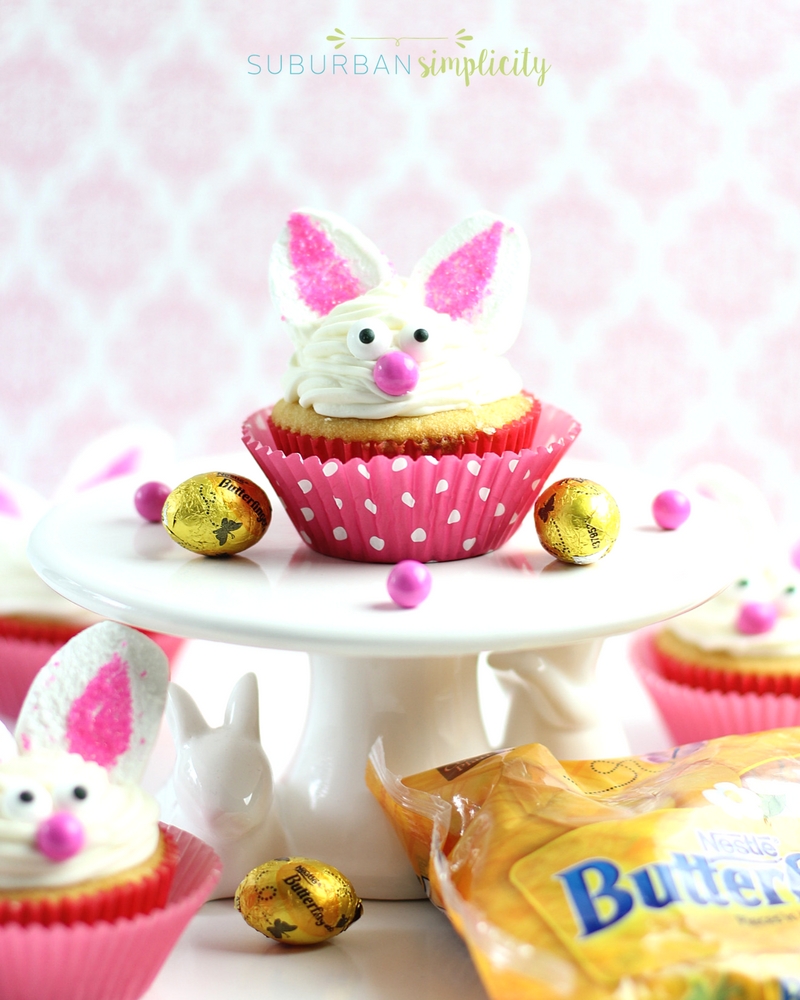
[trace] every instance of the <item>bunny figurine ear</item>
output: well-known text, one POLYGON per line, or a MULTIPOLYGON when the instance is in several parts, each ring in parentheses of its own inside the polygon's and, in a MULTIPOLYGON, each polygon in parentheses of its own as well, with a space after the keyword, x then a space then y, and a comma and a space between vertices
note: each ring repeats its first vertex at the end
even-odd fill
POLYGON ((454 319, 463 319, 470 323, 492 353, 502 354, 511 346, 519 332, 526 298, 530 266, 530 253, 526 237, 521 230, 502 218, 485 211, 472 215, 450 230, 434 244, 413 269, 409 284, 418 291, 427 306, 454 319))
POLYGON ((98 763, 107 769, 112 780, 119 782, 135 782, 140 779, 156 739, 165 704, 168 681, 168 662, 164 653, 154 642, 138 631, 112 622, 103 622, 82 631, 57 652, 36 676, 22 707, 15 732, 21 754, 36 751, 66 751, 98 763))
POLYGON ((393 270, 388 260, 359 230, 335 214, 301 209, 291 214, 273 249, 270 262, 270 287, 273 300, 281 309, 282 317, 292 324, 301 340, 305 340, 312 330, 335 306, 359 296, 392 276, 393 270))

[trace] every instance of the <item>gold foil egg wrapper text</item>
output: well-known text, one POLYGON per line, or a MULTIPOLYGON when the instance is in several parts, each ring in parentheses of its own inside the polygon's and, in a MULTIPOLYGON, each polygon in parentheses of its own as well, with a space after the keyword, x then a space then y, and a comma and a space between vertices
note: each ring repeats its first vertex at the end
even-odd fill
POLYGON ((236 891, 234 904, 249 925, 264 935, 284 944, 295 945, 316 944, 341 933, 362 916, 362 904, 350 882, 336 868, 312 859, 296 857, 272 860, 252 870, 242 881, 236 891))
POLYGON ((587 479, 569 478, 554 483, 541 494, 534 507, 534 519, 540 542, 547 552, 562 562, 581 565, 597 561, 610 551, 619 534, 620 524, 619 508, 610 493, 597 483, 587 479))
POLYGON ((166 499, 162 512, 162 523, 174 541, 190 551, 209 556, 236 554, 256 544, 263 536, 270 524, 272 513, 270 501, 262 488, 247 478, 229 473, 214 472, 199 474, 188 479, 175 488, 166 499))

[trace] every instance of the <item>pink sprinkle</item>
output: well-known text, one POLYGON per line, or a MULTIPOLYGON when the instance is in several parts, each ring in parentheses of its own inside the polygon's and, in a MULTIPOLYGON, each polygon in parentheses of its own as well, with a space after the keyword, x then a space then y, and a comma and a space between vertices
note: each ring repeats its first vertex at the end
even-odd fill
POLYGON ((425 304, 439 313, 449 314, 453 319, 471 319, 478 309, 485 296, 496 266, 499 247, 502 238, 503 222, 497 221, 488 229, 480 233, 438 264, 427 280, 425 304))
POLYGON ((22 511, 9 491, 0 489, 0 514, 16 518, 21 517, 22 511))
POLYGON ((114 460, 105 468, 77 487, 77 491, 83 491, 99 484, 136 471, 139 465, 142 453, 140 447, 133 447, 114 460))
POLYGON ((23 733, 20 740, 23 750, 29 751, 31 747, 31 741, 29 735, 25 733, 23 733))
POLYGON ((145 670, 141 671, 139 676, 142 678, 146 677, 147 676, 147 672, 148 671, 145 670))
POLYGON ((309 217, 299 213, 292 213, 287 222, 290 234, 289 247, 289 259, 295 269, 294 278, 301 300, 320 316, 327 315, 335 306, 358 296, 366 290, 353 274, 346 260, 337 253, 334 244, 320 228, 314 225, 309 217))
POLYGON ((80 697, 73 702, 67 720, 67 747, 70 752, 78 753, 86 760, 95 761, 107 768, 114 767, 119 756, 129 749, 132 733, 132 698, 126 663, 116 652, 110 661, 102 666, 80 697))

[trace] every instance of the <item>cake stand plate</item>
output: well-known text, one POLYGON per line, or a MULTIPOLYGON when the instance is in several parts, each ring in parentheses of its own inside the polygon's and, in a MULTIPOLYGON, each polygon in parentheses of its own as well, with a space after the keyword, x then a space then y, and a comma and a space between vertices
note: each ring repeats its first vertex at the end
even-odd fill
MULTIPOLYGON (((421 892, 403 852, 364 782, 365 760, 375 740, 382 736, 389 768, 404 775, 490 750, 481 719, 476 676, 477 654, 491 650, 489 661, 509 682, 512 697, 506 740, 515 743, 541 740, 560 758, 624 755, 628 749, 612 702, 618 693, 598 690, 593 669, 603 638, 649 625, 694 607, 717 593, 736 577, 735 519, 718 503, 696 497, 692 516, 679 531, 663 532, 654 525, 648 507, 658 487, 623 471, 572 460, 559 465, 558 476, 580 474, 601 482, 618 499, 623 527, 612 553, 592 567, 571 567, 555 562, 540 548, 531 517, 501 550, 481 557, 430 566, 433 582, 430 598, 415 610, 400 610, 386 596, 387 566, 356 564, 316 555, 301 541, 278 503, 266 538, 242 555, 219 560, 195 556, 174 544, 160 525, 142 523, 131 502, 138 482, 118 479, 52 509, 34 530, 28 551, 33 565, 50 586, 79 605, 123 623, 192 638, 310 652, 312 670, 310 703, 303 740, 278 792, 291 852, 324 859, 346 872, 364 898, 413 898, 421 892)), ((225 464, 203 460, 176 472, 175 481, 214 465, 229 472, 248 468, 246 460, 238 455, 225 464)), ((304 711, 304 706, 275 704, 275 713, 304 711)))

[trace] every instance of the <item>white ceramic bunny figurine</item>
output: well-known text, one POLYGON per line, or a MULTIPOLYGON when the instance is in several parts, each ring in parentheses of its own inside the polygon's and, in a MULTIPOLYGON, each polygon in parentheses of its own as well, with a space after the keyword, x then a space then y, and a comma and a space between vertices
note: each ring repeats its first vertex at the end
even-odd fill
POLYGON ((230 694, 222 727, 213 728, 208 725, 189 693, 177 684, 170 684, 167 717, 177 751, 177 759, 170 788, 161 797, 166 820, 205 840, 220 856, 224 869, 212 899, 231 897, 246 874, 259 864, 285 853, 286 843, 273 799, 273 784, 270 764, 260 742, 258 687, 255 675, 249 672, 237 682, 230 694))

